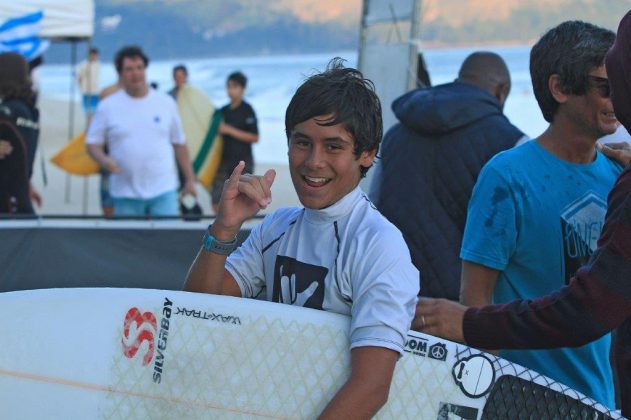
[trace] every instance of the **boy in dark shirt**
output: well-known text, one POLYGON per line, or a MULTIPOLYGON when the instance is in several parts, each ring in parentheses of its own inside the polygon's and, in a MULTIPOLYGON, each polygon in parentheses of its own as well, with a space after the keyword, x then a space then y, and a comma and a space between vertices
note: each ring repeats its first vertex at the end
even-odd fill
POLYGON ((247 79, 242 72, 234 72, 227 78, 227 92, 231 102, 221 109, 223 121, 220 125, 219 130, 223 137, 223 149, 221 163, 216 175, 211 192, 213 209, 216 214, 224 183, 241 160, 245 162, 244 173, 252 173, 254 168, 252 149, 252 143, 257 142, 259 138, 256 115, 250 104, 243 100, 247 79))

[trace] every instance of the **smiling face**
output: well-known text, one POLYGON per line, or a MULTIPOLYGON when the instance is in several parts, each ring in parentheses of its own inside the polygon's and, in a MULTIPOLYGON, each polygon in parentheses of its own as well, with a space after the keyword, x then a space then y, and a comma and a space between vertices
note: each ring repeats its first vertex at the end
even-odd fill
POLYGON ((326 115, 311 118, 296 125, 290 135, 289 140, 289 160, 290 172, 295 189, 302 205, 307 208, 314 209, 322 209, 332 205, 356 188, 361 177, 360 166, 369 167, 372 163, 377 150, 365 151, 358 157, 354 154, 355 143, 351 134, 340 124, 330 126, 320 125, 332 120, 333 115, 326 115))
POLYGON ((571 118, 576 125, 583 128, 584 131, 592 135, 596 138, 615 132, 618 125, 614 112, 613 105, 609 94, 607 74, 604 66, 600 66, 591 70, 588 74, 588 78, 589 84, 584 95, 569 95, 566 104, 570 113, 571 118))

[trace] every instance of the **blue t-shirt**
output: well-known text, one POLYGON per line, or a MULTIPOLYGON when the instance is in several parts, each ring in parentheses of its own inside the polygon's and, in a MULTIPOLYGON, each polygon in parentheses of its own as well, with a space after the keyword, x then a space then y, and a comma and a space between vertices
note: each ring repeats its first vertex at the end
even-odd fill
MULTIPOLYGON (((495 304, 521 299, 531 299, 545 295, 565 285, 596 248, 606 213, 606 199, 622 167, 598 152, 594 161, 588 164, 575 164, 560 159, 543 148, 534 140, 497 155, 484 167, 473 190, 461 251, 461 259, 501 271, 492 297, 495 304)), ((547 350, 519 350, 501 351, 501 357, 532 369, 575 389, 611 408, 615 406, 612 372, 609 360, 610 338, 609 334, 582 347, 547 350)))

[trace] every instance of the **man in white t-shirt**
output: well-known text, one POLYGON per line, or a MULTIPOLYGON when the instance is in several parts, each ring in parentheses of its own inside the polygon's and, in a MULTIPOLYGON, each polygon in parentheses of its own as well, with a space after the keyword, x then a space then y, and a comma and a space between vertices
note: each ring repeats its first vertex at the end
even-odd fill
POLYGON ((176 168, 176 158, 186 178, 183 194, 195 194, 195 179, 176 105, 172 98, 148 87, 144 72, 149 61, 139 47, 125 47, 117 53, 115 61, 122 89, 104 99, 98 106, 88 131, 87 142, 88 152, 106 171, 110 172, 110 190, 115 216, 174 216, 179 214, 177 192, 179 184, 176 168), (108 147, 108 153, 103 152, 105 143, 108 147))
POLYGON ((244 222, 269 205, 275 172, 271 169, 262 176, 242 174, 245 164, 241 160, 225 184, 216 219, 204 236, 203 245, 187 275, 186 290, 253 298, 264 296, 271 301, 325 310, 351 316, 350 337, 352 374, 322 412, 321 418, 370 418, 386 403, 396 361, 402 353, 419 289, 418 272, 411 262, 410 255, 400 232, 377 211, 357 185, 373 163, 382 135, 381 106, 371 84, 356 70, 342 67, 339 60, 334 60, 325 72, 311 77, 299 88, 288 106, 285 123, 288 140, 290 173, 298 196, 304 207, 285 208, 268 215, 261 224, 254 228, 245 243, 235 251, 236 235, 244 222))

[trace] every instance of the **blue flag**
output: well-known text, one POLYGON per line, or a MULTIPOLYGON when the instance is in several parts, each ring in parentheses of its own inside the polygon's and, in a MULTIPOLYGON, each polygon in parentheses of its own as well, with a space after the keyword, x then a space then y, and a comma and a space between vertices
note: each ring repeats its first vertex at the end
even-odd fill
POLYGON ((29 61, 30 61, 42 54, 49 46, 51 42, 42 40, 38 37, 44 12, 40 11, 23 16, 9 19, 0 25, 0 53, 5 52, 16 52, 22 55, 29 61))

